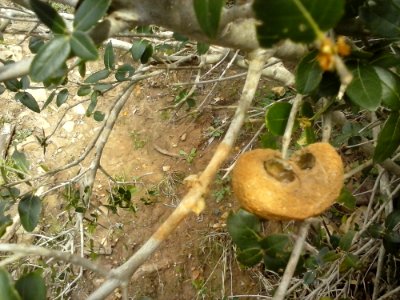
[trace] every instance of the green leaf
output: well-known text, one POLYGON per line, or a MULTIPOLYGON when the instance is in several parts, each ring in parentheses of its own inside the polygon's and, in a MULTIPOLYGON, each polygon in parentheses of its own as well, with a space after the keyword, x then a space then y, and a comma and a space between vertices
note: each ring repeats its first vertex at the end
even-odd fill
POLYGON ((375 67, 375 71, 376 71, 381 81, 382 87, 382 104, 393 110, 400 110, 400 77, 396 74, 387 69, 379 67, 375 67))
POLYGON ((43 106, 41 110, 44 110, 53 100, 55 96, 56 92, 55 89, 49 96, 43 106))
POLYGON ((332 28, 340 19, 344 12, 345 0, 288 0, 284 1, 280 0, 255 0, 253 3, 253 10, 257 18, 261 24, 257 26, 257 31, 258 39, 261 45, 268 48, 279 41, 288 38, 296 42, 311 43, 317 38, 321 31, 326 31, 332 28))
POLYGON ((237 244, 239 248, 244 249, 259 247, 259 238, 260 222, 258 218, 254 215, 242 209, 241 209, 236 213, 231 213, 227 220, 227 225, 228 231, 231 236, 233 241, 237 244))
POLYGON ((91 93, 91 86, 87 85, 80 87, 77 92, 77 95, 81 97, 84 96, 85 96, 91 93))
POLYGON ((153 54, 153 47, 150 43, 146 48, 143 54, 140 59, 141 63, 143 64, 147 63, 153 54))
POLYGON ((57 70, 61 68, 70 53, 70 47, 69 38, 65 36, 57 36, 42 47, 40 49, 38 53, 33 60, 30 69, 30 74, 32 79, 37 82, 40 82, 52 77, 57 70))
POLYGON ((209 44, 200 42, 197 42, 197 53, 200 55, 206 54, 209 48, 209 44))
POLYGON ((352 211, 355 209, 356 205, 356 199, 352 194, 349 189, 348 190, 345 186, 341 191, 341 192, 338 198, 337 197, 337 202, 341 204, 348 209, 352 211))
POLYGON ((58 93, 56 101, 57 106, 59 107, 63 104, 65 103, 68 98, 69 94, 68 89, 64 88, 66 89, 63 89, 58 93))
POLYGON ((2 267, 0 267, 0 291, 1 291, 0 295, 0 299, 3 300, 21 300, 21 299, 17 291, 15 290, 11 277, 6 270, 2 267))
POLYGON ((381 81, 373 66, 368 65, 364 65, 358 64, 356 68, 352 71, 354 77, 352 81, 347 88, 346 93, 352 102, 358 105, 363 108, 373 111, 377 109, 380 105, 381 101, 382 89, 381 81))
POLYGON ((372 224, 367 228, 367 232, 374 238, 382 238, 385 232, 385 228, 382 225, 378 224, 372 224))
POLYGON ((18 205, 18 211, 21 219, 21 223, 26 231, 32 232, 38 224, 42 208, 42 203, 40 198, 32 194, 28 194, 21 199, 18 205))
POLYGON ((30 93, 26 92, 18 92, 17 94, 16 92, 15 98, 19 101, 25 106, 31 110, 37 113, 40 113, 40 109, 35 99, 30 93))
POLYGON ((78 66, 78 70, 81 77, 84 78, 86 74, 86 65, 85 61, 81 61, 78 66))
POLYGON ((29 47, 30 51, 34 54, 36 54, 39 50, 44 44, 44 40, 40 37, 39 37, 34 36, 29 39, 29 47))
POLYGON ((262 148, 278 149, 277 138, 277 137, 270 132, 266 132, 260 136, 260 140, 262 148))
POLYGON ((268 110, 266 114, 266 125, 267 127, 273 134, 278 135, 283 135, 285 131, 287 123, 290 113, 292 106, 290 103, 284 102, 278 102, 274 104, 268 109, 268 110))
POLYGON ((153 50, 153 49, 149 42, 145 40, 142 40, 134 42, 130 50, 133 59, 136 60, 141 60, 141 63, 146 63, 151 56, 152 56, 153 50))
POLYGON ((105 116, 105 114, 103 112, 99 111, 95 111, 93 115, 94 120, 97 120, 95 121, 100 122, 104 120, 105 116))
POLYGON ((114 69, 115 67, 115 56, 111 40, 107 45, 105 49, 104 58, 104 62, 105 68, 110 69, 114 69))
POLYGON ((263 257, 263 253, 262 249, 256 247, 254 248, 247 248, 243 250, 239 249, 237 253, 237 258, 239 262, 246 266, 251 267, 255 265, 260 262, 263 257))
POLYGON ((373 158, 374 162, 379 163, 390 157, 396 150, 400 144, 400 115, 398 111, 392 111, 389 116, 378 136, 377 145, 374 152, 373 158))
POLYGON ((89 117, 91 116, 94 110, 97 105, 97 100, 99 93, 98 91, 94 91, 91 96, 91 101, 86 111, 86 116, 89 117))
POLYGON ((72 35, 71 40, 71 48, 74 54, 79 57, 83 60, 86 61, 91 60, 95 60, 98 58, 98 54, 97 49, 94 43, 91 38, 87 33, 79 31, 75 31, 72 35))
POLYGON ((115 74, 115 76, 116 80, 120 82, 122 81, 129 80, 130 77, 134 74, 135 70, 130 64, 125 64, 119 67, 118 68, 115 74))
POLYGON ((290 240, 288 236, 284 234, 271 234, 260 241, 260 245, 264 250, 267 255, 274 256, 278 255, 279 253, 286 252, 291 249, 288 248, 291 246, 290 240))
POLYGON ((112 89, 112 84, 105 84, 105 83, 103 84, 99 83, 101 84, 97 84, 93 86, 93 90, 96 91, 98 91, 102 93, 110 89, 111 87, 112 89))
POLYGON ((343 273, 351 269, 351 268, 358 269, 361 265, 361 263, 359 257, 353 254, 349 253, 347 253, 343 261, 340 265, 339 268, 339 272, 342 273, 343 273))
POLYGON ((46 288, 44 280, 38 272, 33 272, 26 274, 19 278, 15 284, 16 289, 23 300, 46 300, 46 288))
POLYGON ((12 79, 4 81, 4 83, 7 89, 13 92, 17 92, 20 89, 22 89, 22 84, 19 80, 15 79, 12 79))
POLYGON ((13 162, 14 164, 14 168, 15 168, 26 174, 29 172, 30 165, 29 161, 24 153, 17 150, 15 150, 12 155, 13 162))
POLYGON ((296 82, 296 88, 298 92, 304 95, 308 94, 315 90, 318 86, 322 79, 323 71, 320 67, 319 63, 316 59, 318 52, 316 51, 312 51, 305 56, 300 62, 296 70, 295 78, 296 82))
POLYGON ((87 83, 97 83, 97 82, 106 78, 110 75, 110 71, 108 69, 105 69, 98 71, 92 74, 86 78, 84 82, 87 83))
POLYGON ((355 231, 350 230, 344 234, 340 239, 339 246, 343 251, 349 251, 352 244, 353 239, 355 234, 355 231))
POLYGON ((197 20, 201 28, 207 36, 211 38, 215 38, 218 32, 221 13, 223 7, 226 1, 223 0, 194 0, 193 5, 194 3, 194 9, 196 14, 197 20))
POLYGON ((286 267, 288 261, 290 257, 290 253, 286 252, 283 252, 278 256, 264 255, 264 264, 266 269, 269 270, 282 274, 284 271, 286 267))
POLYGON ((399 224, 400 224, 400 210, 393 210, 386 218, 385 223, 385 227, 389 230, 394 230, 395 227, 399 224))
POLYGON ((398 38, 400 35, 400 18, 398 17, 400 13, 400 8, 398 0, 374 0, 376 1, 367 4, 360 8, 360 16, 361 18, 371 31, 381 37, 394 38, 398 38))
POLYGON ((386 251, 391 254, 396 255, 396 256, 400 254, 400 233, 398 232, 393 232, 393 231, 385 234, 383 238, 383 244, 385 248, 386 251))
POLYGON ((111 2, 111 0, 84 0, 77 10, 75 14, 74 23, 74 31, 87 31, 101 19, 106 13, 111 2))
POLYGON ((370 64, 374 65, 379 67, 386 68, 396 67, 400 65, 400 59, 399 55, 386 51, 383 51, 379 53, 373 56, 374 57, 370 60, 370 64))
POLYGON ((308 285, 312 284, 315 280, 317 276, 317 272, 314 270, 310 271, 309 271, 305 273, 303 278, 304 284, 308 285))
POLYGON ((30 83, 29 76, 26 75, 22 77, 20 81, 22 86, 22 90, 23 89, 25 90, 30 88, 30 83))
POLYGON ((62 34, 66 33, 66 25, 64 21, 54 8, 47 3, 37 0, 30 0, 31 7, 38 17, 53 33, 58 34, 62 34))
POLYGON ((4 85, 0 84, 0 95, 4 93, 6 89, 4 85))

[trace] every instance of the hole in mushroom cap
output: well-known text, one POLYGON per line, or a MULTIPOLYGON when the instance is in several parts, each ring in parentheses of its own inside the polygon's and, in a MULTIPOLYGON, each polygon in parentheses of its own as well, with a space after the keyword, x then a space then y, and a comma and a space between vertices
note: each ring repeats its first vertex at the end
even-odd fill
POLYGON ((270 159, 264 162, 264 169, 266 170, 267 174, 271 176, 277 180, 283 183, 287 183, 291 182, 295 179, 295 175, 290 164, 283 160, 282 159, 274 158, 275 159, 270 159))
POLYGON ((296 162, 300 168, 301 170, 311 169, 315 166, 316 160, 314 155, 310 153, 304 153, 302 154, 296 158, 296 162))

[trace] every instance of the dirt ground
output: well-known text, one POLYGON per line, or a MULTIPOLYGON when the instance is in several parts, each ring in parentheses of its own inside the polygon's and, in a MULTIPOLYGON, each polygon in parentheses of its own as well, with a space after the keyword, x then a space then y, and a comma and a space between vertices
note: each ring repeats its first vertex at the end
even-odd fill
MULTIPOLYGON (((234 112, 233 106, 238 99, 244 79, 221 83, 211 98, 211 104, 200 114, 192 114, 183 107, 179 110, 162 108, 170 107, 179 91, 170 84, 193 80, 195 73, 188 71, 178 73, 172 71, 167 74, 138 83, 116 124, 102 156, 101 164, 105 171, 118 180, 128 182, 137 190, 132 199, 136 212, 119 208, 115 214, 106 208, 113 182, 99 170, 89 208, 85 214, 85 253, 107 268, 115 267, 126 261, 150 236, 174 209, 187 189, 183 183, 185 177, 202 171, 210 159, 234 112)), ((234 257, 234 249, 225 228, 228 213, 237 206, 230 191, 229 180, 222 180, 223 170, 213 186, 207 201, 207 207, 201 215, 188 217, 147 262, 137 271, 132 279, 129 293, 132 299, 233 299, 232 295, 254 295, 266 288, 265 278, 260 279, 258 269, 247 270, 240 266, 234 257)), ((76 96, 76 83, 81 80, 74 70, 69 83, 70 98, 59 108, 53 103, 40 114, 35 114, 15 101, 12 95, 6 92, 1 97, 1 122, 16 124, 14 143, 20 151, 25 152, 32 163, 31 174, 35 175, 72 161, 80 155, 99 129, 101 124, 84 115, 88 103, 79 104, 69 111, 68 106, 88 98, 76 96), (49 135, 57 127, 44 153, 35 136, 49 135)), ((72 220, 73 211, 68 205, 68 199, 62 195, 65 190, 61 189, 45 196, 43 216, 38 231, 41 235, 55 236, 67 228, 75 227, 72 220)), ((69 293, 64 295, 64 299, 84 299, 104 280, 86 271, 69 293)), ((77 174, 79 167, 69 169, 45 180, 44 184, 50 186, 69 179, 77 174)), ((246 144, 263 122, 262 117, 260 122, 248 123, 236 150, 246 144)), ((118 95, 120 88, 99 99, 98 110, 107 111, 118 95)), ((11 58, 18 59, 30 52, 24 44, 15 48, 8 47, 11 58)), ((32 88, 31 92, 41 107, 49 95, 48 91, 32 88)), ((208 94, 209 86, 196 90, 195 98, 198 103, 208 94)), ((88 72, 94 72, 102 67, 100 61, 89 65, 88 72)), ((21 242, 26 234, 19 231, 19 236, 14 238, 14 242, 21 242)), ((118 290, 108 299, 119 299, 122 295, 118 290)), ((11 45, 16 37, 6 37, 5 41, 11 45)), ((89 166, 90 156, 81 165, 89 166)), ((210 77, 220 74, 218 68, 210 77)), ((242 70, 231 70, 230 75, 237 73, 242 70)), ((239 299, 250 299, 250 296, 243 296, 239 299)), ((78 234, 74 242, 79 243, 78 234)), ((52 295, 57 295, 57 291, 51 291, 52 295)))

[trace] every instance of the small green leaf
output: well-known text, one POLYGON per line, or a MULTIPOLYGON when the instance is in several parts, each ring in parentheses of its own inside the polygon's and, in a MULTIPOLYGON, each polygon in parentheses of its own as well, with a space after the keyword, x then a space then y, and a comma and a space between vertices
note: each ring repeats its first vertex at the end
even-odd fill
POLYGON ((0 267, 0 291, 1 291, 0 295, 0 299, 3 300, 21 300, 21 299, 17 291, 15 290, 11 277, 6 270, 2 267, 0 267))
POLYGON ((317 276, 317 272, 314 270, 310 270, 312 271, 309 271, 305 273, 303 278, 304 284, 309 285, 311 285, 315 280, 317 276))
POLYGON ((81 77, 84 78, 86 74, 86 65, 85 61, 81 61, 78 66, 78 70, 81 77))
POLYGON ((346 93, 349 97, 352 102, 358 105, 362 108, 365 108, 371 111, 375 110, 379 107, 381 102, 382 88, 381 81, 378 75, 373 66, 368 65, 364 65, 358 64, 356 68, 352 71, 354 77, 352 81, 347 88, 346 93))
POLYGON ((304 95, 308 94, 315 90, 318 86, 322 79, 323 71, 320 67, 319 63, 316 59, 318 52, 316 51, 312 51, 305 56, 300 62, 296 70, 295 81, 296 79, 296 88, 298 92, 304 95))
POLYGON ((127 80, 134 74, 135 70, 130 64, 125 64, 119 67, 118 68, 115 74, 115 76, 116 80, 120 82, 123 81, 127 80))
POLYGON ((341 191, 341 192, 338 198, 337 197, 337 202, 341 204, 345 207, 350 210, 354 210, 356 206, 356 199, 349 190, 345 186, 341 191))
POLYGON ((339 272, 342 273, 343 273, 351 269, 351 268, 358 269, 361 265, 361 263, 359 257, 351 253, 347 253, 343 261, 340 265, 339 268, 339 272))
POLYGON ((95 60, 98 58, 98 54, 97 49, 95 45, 90 37, 87 33, 79 31, 75 31, 72 35, 71 40, 71 48, 74 54, 79 57, 84 61, 95 60))
POLYGON ((84 82, 87 83, 97 83, 97 82, 106 78, 110 75, 110 71, 108 69, 105 69, 98 71, 92 74, 86 78, 84 82))
POLYGON ((34 54, 36 54, 39 50, 44 44, 44 40, 40 37, 39 37, 34 36, 29 39, 29 47, 30 51, 34 54))
POLYGON ((4 85, 0 84, 0 95, 4 93, 6 89, 4 85))
POLYGON ((226 1, 222 0, 194 0, 193 4, 197 19, 201 28, 207 36, 211 38, 215 38, 218 32, 221 13, 223 7, 226 1))
MULTIPOLYGON (((11 197, 11 201, 7 199, 9 195, 3 195, 2 190, 0 190, 0 238, 3 236, 6 231, 7 227, 11 225, 13 223, 11 218, 10 215, 5 215, 5 212, 10 208, 12 199, 11 197)), ((5 190, 6 191, 8 192, 9 191, 5 190)))
POLYGON ((101 84, 97 84, 93 86, 93 90, 96 91, 98 91, 102 93, 110 89, 111 87, 112 89, 112 84, 105 84, 105 83, 103 84, 99 83, 101 84))
POLYGON ((141 63, 143 64, 147 63, 153 54, 153 47, 150 43, 146 48, 143 54, 140 59, 141 63))
POLYGON ((20 89, 22 89, 22 84, 19 80, 15 79, 12 79, 4 81, 4 83, 7 89, 13 92, 17 92, 20 89))
POLYGON ((200 55, 206 54, 209 48, 209 44, 200 42, 197 42, 197 53, 200 55))
POLYGON ((375 67, 375 71, 376 71, 381 81, 382 87, 382 104, 393 110, 400 110, 400 77, 396 74, 387 69, 379 67, 375 67))
POLYGON ((51 5, 42 1, 36 0, 30 0, 31 7, 38 17, 53 33, 58 34, 62 34, 66 33, 66 25, 63 19, 51 5))
POLYGON ((21 223, 26 231, 31 232, 34 230, 38 223, 42 209, 42 203, 40 198, 32 194, 28 194, 21 199, 18 205, 18 211, 21 219, 21 223))
POLYGON ((104 62, 105 68, 110 69, 114 69, 115 67, 115 56, 111 40, 107 45, 105 49, 104 58, 104 62))
POLYGON ((254 248, 247 248, 243 250, 239 249, 237 253, 237 258, 239 262, 246 266, 251 267, 255 265, 260 262, 263 257, 263 253, 262 249, 256 247, 254 248))
POLYGON ((22 86, 22 90, 23 89, 25 90, 30 88, 30 81, 29 76, 26 75, 22 77, 20 81, 22 86))
POLYGON ((275 256, 279 254, 280 253, 288 251, 290 246, 291 246, 290 240, 288 236, 284 234, 271 234, 260 241, 260 246, 264 249, 265 253, 271 256, 275 256))
POLYGON ((236 213, 231 213, 228 218, 227 224, 228 231, 231 236, 233 241, 242 249, 246 249, 250 248, 259 247, 259 238, 260 222, 258 218, 254 215, 242 209, 241 209, 236 213))
POLYGON ((46 300, 46 288, 44 280, 38 272, 33 272, 26 274, 19 278, 15 284, 16 289, 23 300, 46 300))
POLYGON ((69 94, 68 89, 64 88, 66 89, 63 89, 58 93, 56 101, 57 106, 59 107, 67 101, 69 94))
POLYGON ((29 172, 30 165, 29 161, 24 153, 17 150, 15 150, 12 155, 13 162, 14 164, 14 168, 26 174, 29 172))
POLYGON ((374 152, 373 158, 374 162, 379 163, 390 157, 396 150, 400 144, 400 115, 398 111, 392 111, 389 116, 378 136, 377 145, 374 152))
POLYGON ((19 101, 25 106, 31 110, 37 113, 40 113, 40 109, 35 99, 30 93, 26 92, 18 92, 17 94, 16 92, 15 98, 19 101))
POLYGON ((91 116, 94 110, 97 105, 97 100, 99 93, 98 91, 94 91, 91 96, 91 101, 86 111, 86 116, 89 117, 91 116))
POLYGON ((261 45, 268 48, 279 41, 288 38, 296 42, 308 43, 312 42, 317 38, 321 31, 326 31, 332 28, 341 18, 344 12, 345 0, 289 0, 285 1, 279 0, 255 0, 253 3, 253 10, 260 23, 257 27, 257 31, 258 39, 261 45))
POLYGON ((81 97, 84 96, 85 96, 91 93, 91 86, 86 85, 81 87, 80 87, 77 92, 77 95, 81 97))
POLYGON ((106 13, 111 2, 111 0, 84 0, 77 10, 75 14, 74 23, 74 27, 75 31, 83 31, 83 32, 87 31, 99 21, 106 13))
POLYGON ((394 230, 395 227, 399 224, 400 224, 400 210, 393 210, 386 218, 385 222, 385 226, 389 231, 394 230))
POLYGON ((382 238, 384 234, 385 230, 385 229, 382 225, 378 224, 372 224, 367 228, 367 232, 374 238, 382 238))
POLYGON ((40 49, 38 53, 33 60, 30 70, 30 74, 32 79, 37 82, 40 82, 52 77, 56 71, 60 69, 68 57, 70 53, 70 47, 69 38, 65 36, 57 36, 42 47, 40 49))
POLYGON ((100 122, 104 120, 105 116, 105 114, 103 112, 99 111, 95 111, 93 115, 94 120, 97 120, 95 121, 100 122))
POLYGON ((386 233, 383 238, 383 244, 385 248, 386 251, 391 254, 398 256, 400 253, 400 233, 391 231, 391 232, 386 233))
POLYGON ((270 132, 268 131, 260 136, 260 140, 262 148, 278 149, 277 138, 277 137, 270 132))
POLYGON ((43 106, 41 110, 44 110, 53 100, 55 96, 56 92, 55 89, 49 96, 43 106))
POLYGON ((269 270, 282 274, 284 271, 286 267, 288 261, 290 257, 290 253, 288 252, 283 252, 278 256, 264 255, 264 260, 263 258, 264 264, 266 269, 269 270))
POLYGON ((340 239, 339 246, 343 251, 349 251, 352 244, 353 239, 355 234, 355 231, 350 230, 344 234, 340 239))
POLYGON ((142 40, 134 42, 130 50, 133 59, 136 60, 141 60, 141 63, 146 63, 153 53, 153 48, 148 41, 144 40, 142 40))
POLYGON ((266 114, 266 125, 267 127, 273 134, 278 135, 283 135, 285 131, 287 123, 290 113, 292 106, 290 103, 284 102, 278 102, 274 104, 268 109, 268 110, 266 114))

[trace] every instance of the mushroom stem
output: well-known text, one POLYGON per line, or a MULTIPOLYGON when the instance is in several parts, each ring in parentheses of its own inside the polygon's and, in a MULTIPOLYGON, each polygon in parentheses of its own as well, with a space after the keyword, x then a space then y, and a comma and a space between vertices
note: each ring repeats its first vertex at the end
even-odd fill
POLYGON ((297 265, 306 240, 311 223, 312 219, 310 219, 303 222, 299 230, 299 234, 288 262, 280 284, 272 299, 273 300, 283 300, 288 289, 291 280, 294 274, 297 265))
POLYGON ((292 133, 296 118, 297 113, 299 110, 301 103, 302 103, 303 95, 299 94, 298 93, 293 101, 293 103, 292 108, 288 119, 284 135, 283 134, 282 145, 282 158, 287 160, 288 156, 288 149, 290 144, 292 133))

